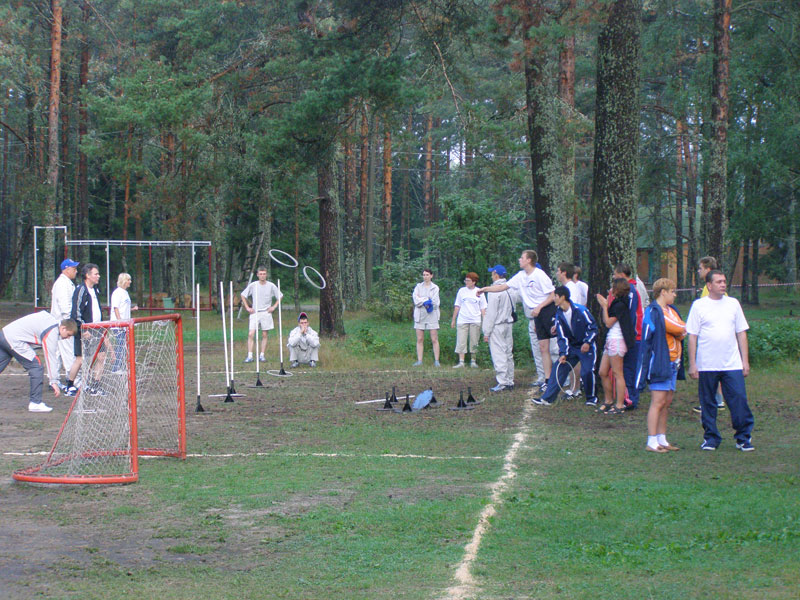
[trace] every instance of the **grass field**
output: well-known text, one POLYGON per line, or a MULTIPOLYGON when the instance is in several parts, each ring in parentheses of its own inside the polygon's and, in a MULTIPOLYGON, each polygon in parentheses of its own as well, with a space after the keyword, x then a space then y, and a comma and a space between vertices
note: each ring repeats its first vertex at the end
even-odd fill
MULTIPOLYGON (((517 390, 490 398, 491 369, 452 371, 452 332, 443 329, 443 369, 412 370, 414 336, 408 324, 388 325, 365 314, 348 315, 346 341, 326 342, 319 369, 299 369, 291 379, 264 377, 264 390, 243 387, 256 379, 252 371, 236 373, 237 388, 248 395, 229 405, 205 396, 223 389, 222 342, 214 314, 202 318, 201 353, 204 414, 195 414, 194 333, 187 321, 188 460, 144 459, 138 484, 124 486, 37 486, 12 482, 10 472, 40 459, 23 453, 49 450, 68 404, 57 399, 52 415, 24 413, 26 380, 19 370, 2 374, 0 490, 0 598, 223 598, 427 598, 788 598, 800 596, 800 403, 796 393, 800 367, 796 360, 761 364, 746 381, 755 418, 754 453, 741 453, 734 448, 727 411, 720 414, 724 443, 715 453, 700 452, 701 434, 694 383, 680 382, 669 424, 669 438, 683 450, 665 455, 645 453, 647 393, 640 411, 607 418, 576 402, 540 408, 528 402, 529 359, 518 365, 517 390), (377 404, 355 405, 356 401, 381 397, 395 385, 399 394, 416 393, 431 385, 444 407, 412 415, 377 412, 377 404), (448 411, 468 385, 483 403, 473 411, 448 411), (483 514, 483 534, 465 578, 456 578, 483 514)), ((762 312, 745 308, 750 320, 786 318, 785 306, 767 306, 762 312)), ((236 322, 237 370, 241 367, 245 322, 236 322)), ((277 357, 276 336, 271 337, 269 357, 277 357)))

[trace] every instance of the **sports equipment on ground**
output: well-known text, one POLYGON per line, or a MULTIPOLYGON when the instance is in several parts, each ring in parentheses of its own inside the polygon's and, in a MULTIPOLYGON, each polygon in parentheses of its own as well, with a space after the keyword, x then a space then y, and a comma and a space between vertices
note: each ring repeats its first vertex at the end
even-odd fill
POLYGON ((75 397, 51 450, 42 464, 17 471, 12 475, 16 480, 40 483, 99 483, 103 484, 136 482, 139 475, 139 456, 171 456, 185 459, 186 451, 182 326, 180 314, 84 324, 81 331, 84 357, 82 376, 87 385, 75 397), (123 368, 118 373, 112 373, 112 366, 121 360, 123 368), (89 386, 102 393, 93 395, 88 393, 89 386))

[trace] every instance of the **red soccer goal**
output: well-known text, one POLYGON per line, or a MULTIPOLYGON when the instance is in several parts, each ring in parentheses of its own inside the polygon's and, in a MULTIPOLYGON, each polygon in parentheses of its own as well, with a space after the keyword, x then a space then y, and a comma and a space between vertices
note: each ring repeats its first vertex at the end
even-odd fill
POLYGON ((179 314, 116 321, 85 324, 81 328, 83 361, 81 373, 83 383, 69 410, 52 448, 42 464, 13 472, 14 479, 27 482, 64 484, 113 483, 130 483, 138 480, 138 456, 170 456, 185 459, 186 443, 182 322, 179 314))

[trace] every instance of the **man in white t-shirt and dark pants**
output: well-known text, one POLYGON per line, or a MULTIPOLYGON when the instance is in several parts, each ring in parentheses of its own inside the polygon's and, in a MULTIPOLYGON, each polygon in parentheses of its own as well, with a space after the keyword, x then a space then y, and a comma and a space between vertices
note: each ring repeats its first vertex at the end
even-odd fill
POLYGON ((704 439, 701 450, 716 450, 722 439, 717 428, 716 420, 718 408, 715 393, 720 382, 730 412, 737 448, 745 452, 754 450, 751 440, 754 419, 748 404, 744 379, 750 372, 747 336, 746 332, 749 327, 737 299, 726 296, 726 277, 720 270, 712 270, 706 276, 709 295, 693 302, 687 321, 686 329, 689 336, 688 352, 689 358, 689 376, 699 380, 699 393, 704 439))
POLYGON ((274 323, 272 315, 282 297, 276 285, 267 280, 267 270, 265 266, 258 266, 257 271, 257 280, 250 283, 241 294, 243 306, 250 314, 249 320, 248 353, 244 361, 246 363, 254 362, 253 354, 255 333, 259 326, 263 333, 260 351, 259 361, 264 363, 267 344, 267 331, 274 329, 274 323), (251 299, 252 305, 247 301, 251 299))
POLYGON ((550 277, 541 269, 536 267, 538 256, 535 251, 530 249, 522 251, 519 261, 520 271, 505 283, 481 288, 478 293, 489 292, 501 292, 511 288, 520 296, 529 322, 529 334, 538 376, 536 384, 541 386, 542 392, 546 391, 546 387, 552 367, 552 358, 550 354, 550 340, 556 336, 552 331, 556 309, 554 302, 554 286, 550 277))

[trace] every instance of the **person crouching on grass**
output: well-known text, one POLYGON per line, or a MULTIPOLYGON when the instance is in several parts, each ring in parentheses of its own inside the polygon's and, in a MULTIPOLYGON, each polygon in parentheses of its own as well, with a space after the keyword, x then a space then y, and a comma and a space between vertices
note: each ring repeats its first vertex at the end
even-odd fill
POLYGON ((661 278, 654 283, 653 292, 654 300, 644 312, 642 332, 642 348, 636 380, 637 388, 642 389, 645 382, 649 382, 651 393, 651 402, 647 417, 648 434, 646 451, 662 453, 680 449, 669 443, 666 437, 666 426, 668 411, 673 399, 679 369, 681 365, 682 341, 686 334, 686 326, 674 305, 676 283, 669 279, 661 278))
POLYGON ((601 307, 604 324, 609 328, 599 369, 604 391, 605 403, 599 410, 608 415, 622 414, 625 410, 625 394, 626 388, 623 369, 623 360, 628 349, 633 347, 635 340, 635 334, 634 325, 631 318, 627 299, 630 291, 630 284, 625 278, 615 278, 608 299, 599 293, 595 296, 601 307), (616 404, 613 405, 612 376, 614 380, 616 395, 616 404))
POLYGON ((485 314, 487 306, 485 297, 477 295, 476 284, 479 276, 473 272, 468 272, 465 277, 465 286, 459 289, 456 297, 454 310, 451 322, 451 328, 457 328, 457 339, 455 351, 458 355, 459 361, 453 368, 463 368, 465 365, 464 361, 466 352, 471 352, 471 367, 477 368, 477 349, 480 339, 482 318, 485 314))
POLYGON ((554 290, 556 310, 555 325, 559 355, 558 361, 553 369, 545 391, 541 397, 531 399, 534 404, 549 406, 556 400, 559 391, 576 364, 581 363, 581 380, 583 381, 586 398, 585 404, 589 406, 597 406, 594 367, 596 352, 597 323, 587 308, 570 300, 571 294, 570 289, 565 286, 560 286, 554 290), (559 369, 558 366, 567 363, 570 369, 559 369))

